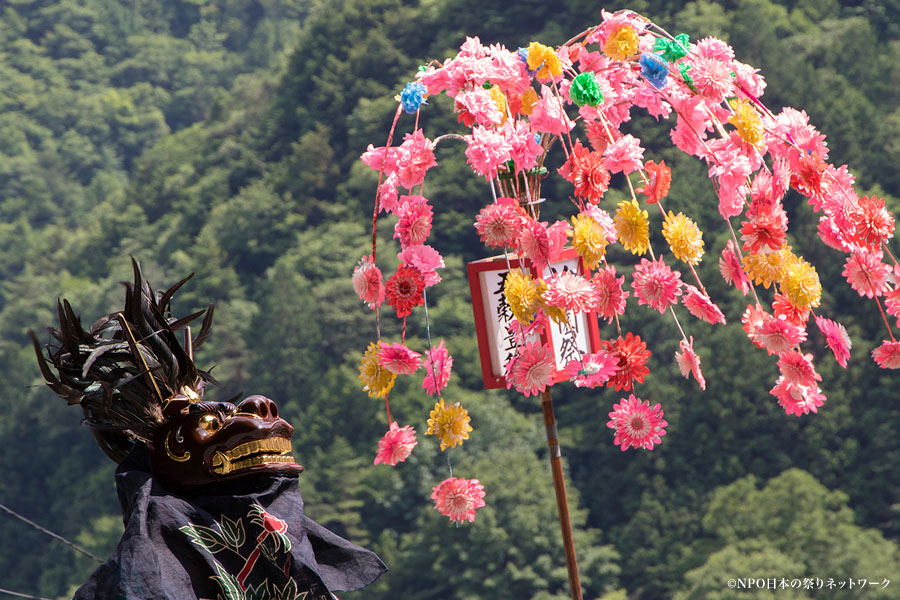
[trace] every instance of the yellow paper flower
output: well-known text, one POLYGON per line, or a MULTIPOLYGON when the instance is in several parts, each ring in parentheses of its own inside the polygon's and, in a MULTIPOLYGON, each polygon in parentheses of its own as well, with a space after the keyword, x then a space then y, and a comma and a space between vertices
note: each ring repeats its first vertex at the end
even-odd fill
POLYGON ((381 367, 378 358, 378 352, 379 346, 375 342, 371 342, 361 360, 359 378, 363 385, 363 390, 367 392, 370 397, 384 397, 392 389, 397 375, 381 367))
POLYGON ((542 79, 548 79, 562 75, 562 65, 554 49, 534 41, 529 44, 527 51, 527 62, 528 68, 532 71, 537 71, 536 76, 542 79))
POLYGON ((534 107, 540 99, 537 93, 534 89, 529 87, 522 95, 520 112, 525 115, 531 115, 534 107))
POLYGON ((430 413, 430 417, 427 422, 428 428, 425 435, 435 435, 439 438, 442 451, 449 447, 454 447, 469 438, 468 434, 473 430, 470 424, 470 419, 466 410, 457 403, 446 405, 442 397, 430 413))
POLYGON ((820 306, 822 286, 815 268, 802 258, 793 256, 790 260, 785 260, 782 271, 782 290, 794 305, 801 309, 820 306))
POLYGON ((605 231, 594 219, 587 215, 578 214, 571 218, 573 229, 571 233, 573 246, 576 251, 585 261, 589 269, 595 269, 604 256, 608 242, 605 231))
POLYGON ((565 310, 558 306, 554 306, 549 304, 545 301, 544 296, 548 288, 547 284, 543 280, 537 281, 538 301, 538 308, 542 309, 545 314, 554 322, 558 324, 568 323, 568 317, 565 310))
POLYGON ((500 125, 504 124, 507 119, 507 102, 506 97, 502 90, 497 86, 494 86, 487 90, 495 105, 502 115, 500 125))
POLYGON ((526 325, 532 321, 539 297, 537 285, 530 275, 525 274, 518 270, 509 271, 505 281, 504 290, 505 298, 515 317, 521 324, 526 325))
POLYGON ((744 255, 742 262, 745 273, 753 280, 755 284, 762 284, 767 290, 772 283, 779 283, 782 278, 782 271, 785 258, 790 259, 793 255, 789 246, 784 246, 780 250, 771 252, 751 254, 744 255))
POLYGON ((742 140, 752 145, 757 146, 762 145, 763 139, 764 131, 760 117, 755 108, 746 100, 734 99, 728 102, 734 112, 729 118, 728 122, 735 126, 742 140))
POLYGON ((625 60, 633 56, 638 52, 639 46, 639 41, 637 33, 631 26, 625 25, 618 29, 608 38, 606 43, 603 48, 603 52, 611 59, 616 60, 625 60))
POLYGON ((649 248, 649 224, 647 211, 641 209, 634 199, 620 202, 614 221, 618 238, 625 248, 635 254, 645 254, 649 248))
POLYGON ((704 253, 704 244, 701 231, 694 221, 680 212, 675 216, 670 210, 663 223, 662 232, 675 257, 682 261, 692 265, 698 265, 704 253))

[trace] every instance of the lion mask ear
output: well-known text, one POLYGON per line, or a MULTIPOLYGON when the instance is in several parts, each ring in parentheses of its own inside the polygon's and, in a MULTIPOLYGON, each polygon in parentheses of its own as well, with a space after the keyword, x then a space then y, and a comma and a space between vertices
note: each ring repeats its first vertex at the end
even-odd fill
POLYGON ((154 429, 165 420, 163 412, 168 400, 189 390, 199 398, 206 383, 214 381, 209 374, 196 368, 190 351, 186 351, 179 342, 176 333, 205 313, 198 335, 187 342, 188 347, 199 348, 208 337, 212 321, 213 307, 179 318, 170 317, 170 303, 177 290, 194 275, 190 274, 161 294, 156 294, 143 277, 139 263, 132 257, 134 282, 122 282, 126 289, 124 309, 101 317, 86 331, 67 300, 58 301, 59 328, 47 328, 55 341, 42 348, 34 333, 30 332, 41 372, 48 386, 68 403, 81 405, 85 417, 83 423, 91 428, 101 448, 112 460, 119 462, 127 455, 136 440, 148 443, 152 438, 154 429))

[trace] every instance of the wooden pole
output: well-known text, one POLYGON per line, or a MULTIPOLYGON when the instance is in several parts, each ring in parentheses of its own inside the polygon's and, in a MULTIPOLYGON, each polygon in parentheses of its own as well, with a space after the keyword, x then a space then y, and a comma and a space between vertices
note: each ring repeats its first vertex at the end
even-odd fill
POLYGON ((569 513, 556 422, 550 390, 549 386, 542 394, 542 406, 549 450, 551 467, 563 540, 566 563, 571 591, 572 600, 582 600, 582 594, 576 558, 573 535, 569 513))

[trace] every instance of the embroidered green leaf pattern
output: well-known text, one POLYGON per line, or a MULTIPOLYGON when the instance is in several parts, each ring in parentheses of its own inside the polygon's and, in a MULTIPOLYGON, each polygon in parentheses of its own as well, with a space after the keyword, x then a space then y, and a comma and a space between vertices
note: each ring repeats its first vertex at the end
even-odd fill
POLYGON ((234 576, 227 572, 219 563, 214 561, 214 566, 218 575, 210 578, 218 583, 224 592, 224 596, 218 596, 224 600, 247 600, 247 598, 234 576))
POLYGON ((240 547, 245 543, 245 532, 242 519, 231 520, 227 516, 223 514, 221 520, 220 526, 222 531, 222 535, 229 545, 232 548, 237 552, 240 547))
POLYGON ((309 591, 298 592, 296 582, 292 579, 286 583, 283 588, 279 589, 273 585, 273 594, 270 600, 305 600, 309 594, 309 591))
POLYGON ((198 525, 188 524, 178 529, 189 536, 192 542, 204 548, 208 551, 213 554, 220 552, 229 547, 228 543, 223 535, 213 529, 198 525))
POLYGON ((280 541, 285 553, 290 553, 291 549, 291 543, 289 539, 286 534, 279 532, 275 532, 275 535, 279 541, 280 541))
POLYGON ((249 586, 245 592, 245 600, 271 600, 272 596, 269 594, 268 585, 268 578, 255 586, 249 586))

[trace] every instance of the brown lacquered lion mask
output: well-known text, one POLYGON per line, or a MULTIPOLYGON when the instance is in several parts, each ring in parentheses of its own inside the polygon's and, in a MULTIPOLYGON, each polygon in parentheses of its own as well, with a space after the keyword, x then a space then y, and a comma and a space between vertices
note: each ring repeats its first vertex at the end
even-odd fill
POLYGON ((154 476, 163 486, 174 490, 189 491, 201 488, 205 490, 238 479, 261 474, 285 475, 298 474, 304 469, 290 456, 293 427, 279 415, 276 404, 265 396, 253 395, 235 405, 229 402, 192 401, 191 397, 179 396, 171 400, 164 410, 165 422, 156 427, 152 440, 151 462, 154 476))

